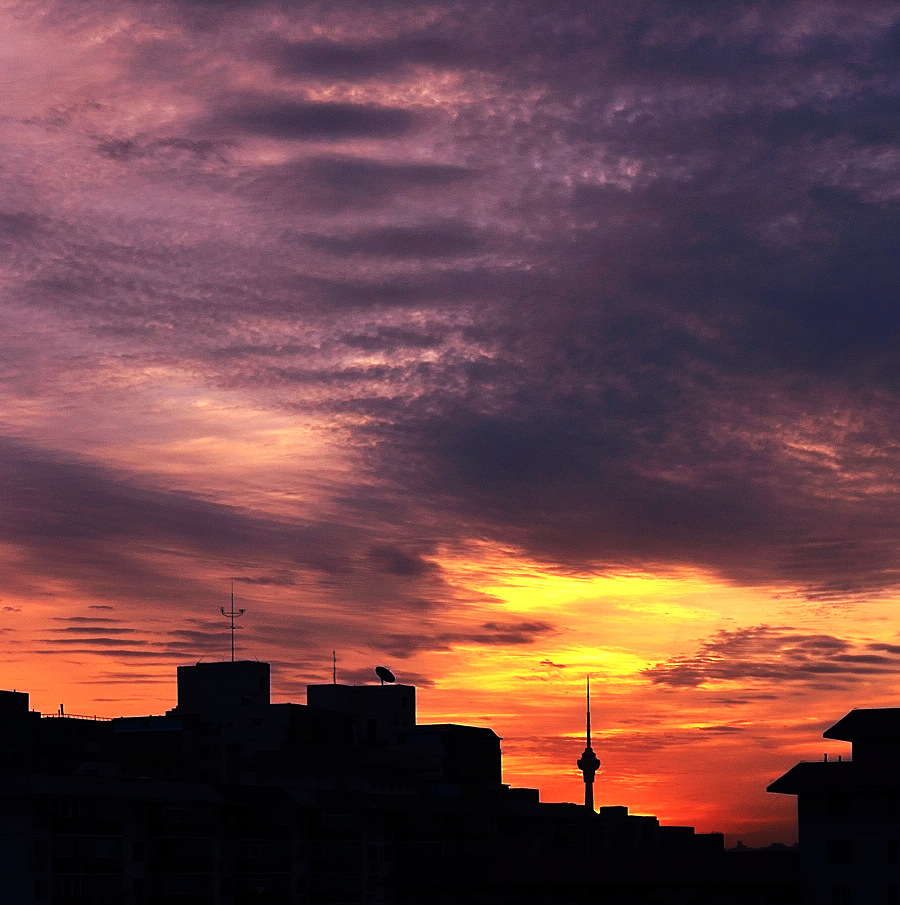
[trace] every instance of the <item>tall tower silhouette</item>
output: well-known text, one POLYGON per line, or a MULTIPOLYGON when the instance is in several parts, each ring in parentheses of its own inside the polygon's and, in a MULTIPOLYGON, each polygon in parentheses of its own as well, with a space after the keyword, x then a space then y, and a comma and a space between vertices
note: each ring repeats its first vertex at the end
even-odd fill
POLYGON ((591 746, 590 694, 590 675, 587 679, 586 702, 586 748, 577 762, 577 767, 583 772, 585 787, 585 808, 594 811, 593 796, 593 786, 595 775, 601 764, 591 746))

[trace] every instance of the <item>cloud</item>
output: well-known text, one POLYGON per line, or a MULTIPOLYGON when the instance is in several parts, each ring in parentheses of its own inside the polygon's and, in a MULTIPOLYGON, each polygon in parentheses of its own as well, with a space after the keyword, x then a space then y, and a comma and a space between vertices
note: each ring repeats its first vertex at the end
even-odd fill
POLYGON ((13 212, 1 211, 0 216, 0 242, 7 241, 18 241, 31 237, 38 228, 38 223, 33 215, 23 212, 13 212))
POLYGON ((296 576, 286 569, 278 573, 270 575, 248 576, 238 576, 232 579, 234 582, 244 584, 283 587, 292 587, 297 584, 297 580, 296 576))
POLYGON ((277 207, 286 202, 295 211, 300 204, 302 209, 335 213, 345 210, 367 210, 396 200, 422 197, 437 200, 450 189, 473 181, 477 174, 467 167, 451 163, 420 162, 407 160, 383 160, 334 154, 316 156, 263 166, 247 171, 238 189, 251 198, 277 207))
POLYGON ((475 254, 486 251, 485 244, 469 224, 439 223, 412 227, 383 227, 353 234, 329 237, 321 236, 311 238, 311 244, 338 254, 355 254, 397 257, 418 260, 425 260, 475 254))
MULTIPOLYGON (((51 339, 32 351, 8 349, 10 384, 39 381, 62 385, 89 371, 96 348, 139 367, 186 366, 208 385, 227 385, 262 406, 355 419, 362 467, 386 497, 406 492, 454 526, 469 526, 551 562, 590 567, 702 567, 743 583, 790 582, 816 598, 877 591, 897 584, 895 492, 894 353, 899 342, 894 253, 898 236, 890 56, 896 13, 878 3, 852 22, 832 8, 815 18, 803 4, 788 4, 768 18, 703 6, 625 11, 605 4, 482 8, 463 21, 440 3, 425 19, 412 5, 375 20, 358 4, 311 10, 288 29, 274 4, 245 4, 228 16, 170 17, 197 4, 159 6, 154 34, 125 29, 98 49, 113 74, 139 50, 157 63, 104 106, 79 95, 53 100, 63 119, 19 111, 46 140, 49 156, 85 155, 81 179, 62 186, 46 167, 42 189, 9 202, 0 229, 20 270, 12 288, 18 336, 43 323, 51 339), (832 458, 797 455, 804 443, 832 448, 832 458), (275 140, 264 155, 248 149, 254 138, 275 140), (100 205, 94 185, 122 188, 100 205), (135 116, 130 107, 167 111, 158 119, 135 116), (293 139, 316 142, 315 153, 288 147, 293 139), (867 424, 845 428, 855 411, 867 424)), ((173 539, 200 537, 204 511, 179 535, 174 515, 162 534, 173 539)), ((102 22, 105 8, 97 3, 81 15, 102 22)), ((285 535, 261 517, 260 536, 285 535)), ((42 20, 49 48, 56 36, 51 18, 42 20)), ((89 21, 67 12, 70 29, 89 21)))
POLYGON ((397 351, 401 349, 431 349, 440 346, 444 340, 439 329, 421 330, 400 327, 382 326, 374 326, 372 332, 347 334, 340 337, 340 342, 351 348, 366 351, 397 351))
POLYGON ((191 139, 179 137, 143 139, 139 137, 125 138, 115 138, 109 137, 99 141, 97 147, 99 153, 113 160, 125 162, 137 159, 150 159, 169 166, 184 161, 196 161, 203 162, 214 160, 225 164, 227 153, 234 143, 207 139, 191 139))
POLYGON ((77 461, 9 439, 2 440, 4 466, 0 473, 0 495, 6 515, 3 539, 19 549, 36 573, 86 581, 96 589, 106 586, 155 588, 163 599, 169 599, 168 578, 160 585, 165 568, 158 572, 150 564, 154 551, 167 547, 244 562, 251 560, 284 563, 286 568, 308 568, 314 559, 326 574, 348 567, 355 555, 354 529, 321 522, 302 524, 257 515, 192 495, 153 487, 95 463, 77 461))
POLYGON ((527 646, 536 644, 539 640, 556 632, 556 626, 544 620, 509 620, 505 621, 489 621, 460 631, 444 631, 432 625, 419 624, 414 635, 404 635, 392 634, 388 631, 373 632, 373 646, 398 659, 404 660, 424 651, 449 651, 459 646, 484 646, 488 647, 527 646))
POLYGON ((720 681, 738 682, 759 681, 818 683, 842 683, 876 675, 891 676, 900 671, 900 663, 892 646, 876 643, 855 643, 825 634, 801 634, 786 628, 762 626, 735 630, 721 630, 702 643, 694 655, 674 657, 644 670, 644 675, 654 684, 675 687, 694 687, 720 681))
MULTIPOLYGON (((92 642, 97 640, 97 636, 89 634, 93 631, 100 633, 111 634, 134 634, 135 629, 129 628, 120 628, 103 625, 92 626, 90 625, 80 625, 61 628, 50 628, 48 631, 62 633, 76 633, 84 637, 76 639, 80 644, 81 641, 92 642)), ((54 639, 60 643, 71 643, 74 639, 54 639)))
POLYGON ((498 622, 487 622, 480 627, 485 630, 484 634, 475 634, 472 638, 480 643, 508 645, 523 645, 535 643, 538 637, 546 635, 556 630, 554 624, 541 620, 521 620, 504 623, 498 622))
POLYGON ((251 96, 232 100, 215 115, 207 126, 225 134, 244 133, 279 139, 329 140, 356 138, 391 138, 406 135, 414 129, 417 121, 416 115, 405 109, 353 103, 292 101, 260 96, 251 96))
POLYGON ((349 80, 354 82, 390 75, 396 75, 421 66, 429 70, 461 67, 471 60, 471 56, 461 44, 444 37, 425 34, 399 36, 365 43, 346 40, 325 39, 310 41, 291 41, 272 37, 260 47, 260 57, 276 63, 283 73, 295 76, 337 81, 349 80))
MULTIPOLYGON (((42 643, 46 643, 63 646, 74 645, 78 645, 84 648, 97 648, 114 647, 119 648, 124 641, 120 638, 108 638, 100 636, 92 637, 70 638, 60 638, 42 639, 42 643)), ((128 639, 128 643, 140 646, 144 645, 148 642, 137 639, 128 639)))
POLYGON ((369 556, 376 570, 385 573, 401 577, 413 577, 436 571, 437 567, 434 563, 427 560, 417 553, 404 551, 394 545, 375 545, 369 552, 369 556))

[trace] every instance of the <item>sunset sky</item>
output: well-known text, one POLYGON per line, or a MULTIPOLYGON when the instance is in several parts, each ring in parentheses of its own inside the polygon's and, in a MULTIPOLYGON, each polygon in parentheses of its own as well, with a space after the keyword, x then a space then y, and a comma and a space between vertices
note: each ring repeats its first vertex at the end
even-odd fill
POLYGON ((334 649, 339 682, 371 682, 378 663, 418 689, 420 719, 490 725, 503 739, 505 782, 540 788, 543 801, 581 801, 585 675, 591 674, 594 747, 602 762, 594 799, 754 844, 795 840, 794 801, 764 788, 798 760, 847 751, 820 733, 852 707, 897 705, 900 688, 900 207, 900 7, 890 2, 565 2, 170 0, 0 0, 0 338, 0 687, 30 691, 34 710, 108 716, 159 713, 174 705, 176 665, 231 657, 227 610, 234 579, 237 655, 273 663, 273 699, 303 702, 306 684, 331 681, 334 649))

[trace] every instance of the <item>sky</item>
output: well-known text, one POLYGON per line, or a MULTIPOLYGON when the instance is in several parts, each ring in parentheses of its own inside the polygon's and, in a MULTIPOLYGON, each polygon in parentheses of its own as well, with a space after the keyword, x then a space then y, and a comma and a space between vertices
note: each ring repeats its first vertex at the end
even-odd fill
POLYGON ((853 707, 896 705, 900 681, 900 314, 896 259, 900 236, 900 9, 895 2, 585 2, 188 0, 0 0, 0 661, 0 686, 29 691, 34 710, 108 716, 160 713, 174 705, 176 665, 231 657, 227 611, 234 586, 236 656, 272 662, 274 699, 303 702, 308 683, 339 682, 370 682, 379 663, 418 688, 419 719, 491 726, 503 739, 505 782, 540 788, 543 801, 583 801, 584 681, 591 674, 594 747, 602 762, 594 799, 752 844, 795 840, 795 800, 764 789, 798 760, 847 751, 820 733, 853 707))

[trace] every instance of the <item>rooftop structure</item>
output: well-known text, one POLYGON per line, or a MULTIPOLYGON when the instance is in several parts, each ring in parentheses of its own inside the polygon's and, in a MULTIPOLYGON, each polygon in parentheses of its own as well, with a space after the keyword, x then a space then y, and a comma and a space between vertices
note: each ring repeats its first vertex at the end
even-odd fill
POLYGON ((177 667, 177 682, 178 704, 170 713, 208 713, 245 707, 267 707, 270 703, 270 664, 253 660, 249 661, 209 662, 177 667))

